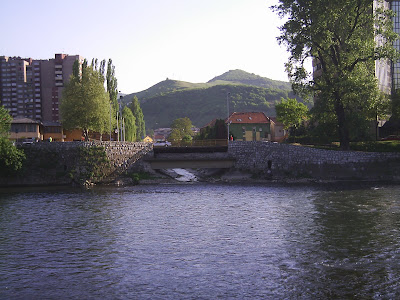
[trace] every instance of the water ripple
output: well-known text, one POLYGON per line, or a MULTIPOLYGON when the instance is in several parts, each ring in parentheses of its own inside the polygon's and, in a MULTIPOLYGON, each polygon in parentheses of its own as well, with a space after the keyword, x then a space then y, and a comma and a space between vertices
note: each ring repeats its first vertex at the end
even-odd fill
POLYGON ((187 185, 143 186, 124 188, 97 188, 89 191, 75 190, 34 190, 0 193, 0 299, 216 299, 295 299, 354 298, 391 299, 400 297, 398 282, 400 278, 399 255, 400 204, 398 199, 399 187, 323 188, 312 186, 246 186, 195 184, 187 185))

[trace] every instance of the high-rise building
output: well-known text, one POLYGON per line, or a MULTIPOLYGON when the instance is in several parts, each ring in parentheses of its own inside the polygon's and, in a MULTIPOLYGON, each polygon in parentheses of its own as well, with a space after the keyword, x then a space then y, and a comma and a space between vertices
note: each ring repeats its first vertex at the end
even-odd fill
POLYGON ((28 58, 0 56, 0 104, 6 108, 14 118, 19 117, 23 117, 44 123, 58 123, 60 119, 59 110, 59 102, 63 88, 72 73, 72 66, 76 60, 83 61, 82 57, 78 55, 74 55, 56 54, 54 59, 44 60, 36 60, 28 58))
MULTIPOLYGON (((396 14, 393 18, 393 28, 395 32, 399 35, 400 35, 400 1, 398 0, 394 0, 396 1, 390 1, 390 6, 391 10, 396 14)), ((393 62, 392 65, 391 72, 392 84, 392 88, 394 91, 400 88, 400 62, 393 62)), ((394 43, 394 47, 399 51, 400 51, 400 40, 396 40, 394 43)))

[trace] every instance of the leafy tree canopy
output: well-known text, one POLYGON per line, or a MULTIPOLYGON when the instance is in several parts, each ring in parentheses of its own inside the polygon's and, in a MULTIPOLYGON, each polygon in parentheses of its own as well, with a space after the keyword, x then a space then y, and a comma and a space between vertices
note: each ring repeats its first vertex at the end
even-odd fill
POLYGON ((88 134, 89 130, 96 131, 102 133, 106 132, 109 125, 109 98, 104 88, 103 82, 100 75, 99 77, 99 72, 88 66, 83 66, 82 75, 77 77, 73 74, 70 80, 64 88, 62 98, 60 105, 60 109, 63 127, 67 129, 73 129, 78 128, 82 129, 85 139, 88 139, 88 134))
POLYGON ((9 114, 7 110, 2 106, 0 106, 0 136, 7 136, 9 132, 11 125, 12 118, 9 114))
POLYGON ((200 134, 195 138, 202 139, 226 139, 227 137, 227 126, 224 119, 216 119, 214 125, 212 126, 207 126, 207 127, 203 129, 202 128, 200 134))
POLYGON ((393 30, 391 18, 393 14, 391 10, 385 8, 383 1, 378 0, 376 5, 370 0, 338 0, 334 1, 318 0, 279 0, 279 4, 272 8, 281 16, 287 17, 287 21, 281 28, 281 34, 278 38, 279 42, 286 45, 290 53, 289 60, 286 67, 295 91, 303 95, 316 95, 316 101, 325 102, 323 106, 335 115, 342 149, 348 149, 350 137, 350 117, 352 113, 356 112, 366 120, 376 115, 381 107, 377 82, 374 76, 375 60, 397 59, 399 55, 392 45, 397 37, 393 30), (312 74, 306 71, 305 64, 308 58, 313 58, 315 63, 321 68, 320 74, 313 78, 312 74))
POLYGON ((4 137, 0 137, 0 175, 6 175, 10 173, 14 172, 20 169, 25 158, 25 154, 24 154, 23 150, 18 149, 13 145, 11 141, 4 137))
POLYGON ((4 107, 0 106, 0 175, 6 175, 11 172, 16 171, 22 167, 22 163, 25 157, 24 151, 18 149, 8 140, 8 136, 12 120, 12 118, 4 107))
POLYGON ((186 118, 181 118, 174 120, 171 126, 172 131, 169 137, 170 141, 182 141, 185 137, 185 140, 191 139, 189 138, 193 136, 192 126, 193 127, 191 120, 189 118, 185 117, 186 118))
POLYGON ((131 109, 126 106, 125 106, 122 111, 122 115, 124 119, 125 127, 125 141, 127 141, 131 142, 136 141, 137 128, 136 123, 136 119, 133 114, 131 110, 131 109))
POLYGON ((278 121, 282 122, 287 129, 293 126, 298 126, 303 121, 307 118, 308 111, 308 107, 302 103, 299 102, 295 99, 290 98, 286 99, 281 99, 281 102, 276 104, 275 107, 277 115, 278 121))
POLYGON ((140 141, 145 137, 146 133, 144 116, 138 99, 136 96, 134 96, 132 102, 129 106, 135 118, 136 130, 136 141, 140 141))

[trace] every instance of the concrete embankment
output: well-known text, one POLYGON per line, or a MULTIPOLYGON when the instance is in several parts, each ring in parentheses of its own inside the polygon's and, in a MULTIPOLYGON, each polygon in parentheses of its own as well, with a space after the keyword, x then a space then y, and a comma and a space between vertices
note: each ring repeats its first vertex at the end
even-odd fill
POLYGON ((264 142, 234 142, 229 144, 228 154, 236 159, 235 165, 235 169, 246 172, 250 172, 257 176, 267 178, 279 178, 302 179, 306 178, 320 180, 380 180, 400 182, 400 153, 395 153, 344 151, 325 150, 293 145, 264 142))

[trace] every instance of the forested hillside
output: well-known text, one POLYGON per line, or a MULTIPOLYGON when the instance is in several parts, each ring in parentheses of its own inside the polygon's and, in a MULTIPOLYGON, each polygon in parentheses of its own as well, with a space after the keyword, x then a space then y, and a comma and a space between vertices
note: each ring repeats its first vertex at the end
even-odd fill
POLYGON ((261 111, 271 116, 275 114, 274 105, 275 101, 279 101, 283 97, 293 96, 289 91, 268 89, 253 86, 237 85, 218 85, 207 88, 184 90, 153 97, 142 101, 141 105, 146 122, 146 128, 154 129, 161 127, 169 127, 174 119, 186 117, 190 118, 195 126, 201 127, 205 125, 214 118, 226 118, 228 113, 227 108, 227 93, 230 93, 229 100, 230 112, 239 111, 261 111))
POLYGON ((205 125, 214 118, 227 118, 227 93, 230 93, 229 99, 230 112, 239 111, 261 111, 270 116, 275 116, 274 104, 282 98, 290 97, 294 97, 292 92, 290 83, 286 82, 273 80, 239 70, 232 70, 214 78, 206 83, 193 83, 167 79, 143 91, 125 96, 122 101, 126 104, 132 101, 134 96, 138 97, 143 111, 147 129, 154 129, 162 127, 169 127, 174 119, 186 117, 190 118, 195 126, 201 127, 205 125))
POLYGON ((227 72, 210 80, 208 83, 212 84, 221 83, 225 83, 229 82, 237 84, 251 85, 266 88, 280 89, 287 90, 291 90, 291 86, 289 82, 280 81, 272 80, 268 78, 263 77, 240 70, 231 70, 227 72))

